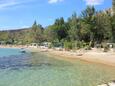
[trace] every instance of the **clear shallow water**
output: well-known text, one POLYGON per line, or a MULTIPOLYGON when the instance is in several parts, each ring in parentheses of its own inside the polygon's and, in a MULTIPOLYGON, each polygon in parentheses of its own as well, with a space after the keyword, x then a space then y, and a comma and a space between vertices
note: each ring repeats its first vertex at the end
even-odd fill
POLYGON ((97 84, 111 80, 115 80, 115 68, 113 67, 108 67, 96 64, 84 62, 79 60, 77 60, 73 63, 63 60, 59 60, 45 55, 42 53, 33 53, 31 54, 26 54, 14 56, 12 56, 5 58, 0 58, 0 65, 3 65, 1 66, 0 67, 0 77, 3 77, 1 78, 0 79, 0 86, 97 86, 97 84))
POLYGON ((6 48, 0 48, 0 57, 5 57, 13 55, 20 55, 21 54, 20 51, 22 49, 18 49, 12 48, 14 49, 6 48))

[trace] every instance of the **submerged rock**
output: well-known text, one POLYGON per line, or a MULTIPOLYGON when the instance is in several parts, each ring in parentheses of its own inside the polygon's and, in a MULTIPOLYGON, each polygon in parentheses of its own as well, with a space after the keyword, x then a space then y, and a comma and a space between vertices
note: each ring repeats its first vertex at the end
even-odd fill
POLYGON ((24 50, 22 51, 20 52, 22 53, 26 53, 26 51, 24 50))

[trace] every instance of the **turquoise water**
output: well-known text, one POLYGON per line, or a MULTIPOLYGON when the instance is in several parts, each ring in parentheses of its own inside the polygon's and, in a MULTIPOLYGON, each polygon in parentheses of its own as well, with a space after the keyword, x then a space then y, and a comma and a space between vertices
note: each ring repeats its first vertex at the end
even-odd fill
POLYGON ((18 49, 12 48, 14 49, 6 48, 0 48, 0 57, 6 57, 12 55, 20 55, 21 54, 20 51, 22 49, 18 49))
POLYGON ((78 60, 73 61, 75 62, 71 62, 64 60, 60 60, 55 58, 51 56, 48 56, 43 53, 39 52, 41 53, 31 53, 20 55, 20 54, 13 56, 1 57, 0 60, 0 86, 97 86, 97 84, 112 80, 115 80, 115 68, 98 64, 90 63, 78 60))

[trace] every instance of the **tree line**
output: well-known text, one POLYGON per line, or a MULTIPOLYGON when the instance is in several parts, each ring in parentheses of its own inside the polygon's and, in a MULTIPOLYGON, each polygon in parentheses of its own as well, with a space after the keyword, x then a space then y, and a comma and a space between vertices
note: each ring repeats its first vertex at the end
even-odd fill
POLYGON ((87 45, 93 47, 94 47, 95 44, 100 44, 106 42, 110 42, 114 43, 115 41, 115 15, 113 14, 112 13, 111 9, 106 10, 102 11, 98 11, 93 7, 95 6, 87 6, 87 8, 81 12, 81 13, 78 17, 76 13, 73 13, 71 17, 70 16, 66 22, 63 17, 59 18, 55 20, 54 24, 51 25, 45 28, 43 27, 35 21, 33 25, 29 28, 20 30, 10 31, 1 31, 0 34, 0 41, 1 43, 10 44, 26 44, 35 43, 50 42, 53 44, 57 43, 58 44, 62 43, 61 44, 66 47, 72 48, 73 45, 76 46, 82 47, 87 45))

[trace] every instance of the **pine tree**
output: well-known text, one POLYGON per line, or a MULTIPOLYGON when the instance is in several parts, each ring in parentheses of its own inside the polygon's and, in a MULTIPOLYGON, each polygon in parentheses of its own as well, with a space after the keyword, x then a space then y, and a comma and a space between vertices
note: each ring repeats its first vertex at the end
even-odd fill
POLYGON ((111 20, 112 32, 112 42, 114 42, 115 44, 115 0, 113 0, 112 3, 112 15, 111 20))
POLYGON ((115 0, 113 0, 112 3, 112 14, 115 15, 115 0))

